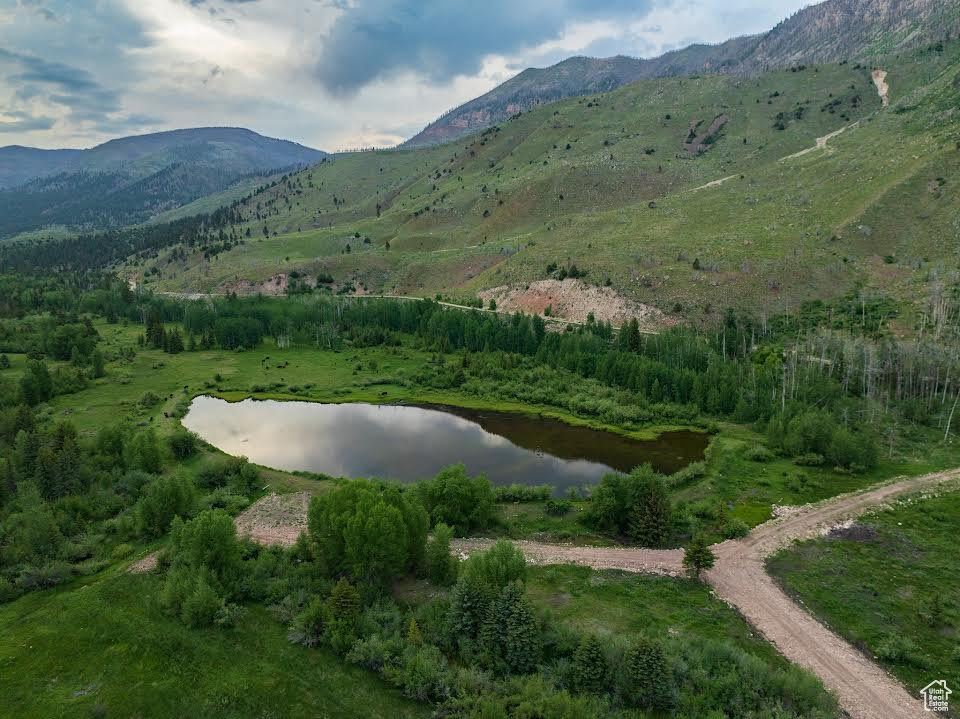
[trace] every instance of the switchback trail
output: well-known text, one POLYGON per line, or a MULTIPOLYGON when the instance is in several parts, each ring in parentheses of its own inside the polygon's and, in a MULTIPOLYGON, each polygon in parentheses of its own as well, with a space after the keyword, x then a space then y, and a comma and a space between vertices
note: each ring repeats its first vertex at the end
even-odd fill
MULTIPOLYGON (((960 468, 899 481, 799 508, 791 513, 758 526, 744 538, 713 545, 717 564, 704 575, 719 597, 736 609, 788 659, 816 674, 828 689, 836 694, 843 710, 854 719, 929 719, 932 715, 894 678, 791 600, 766 572, 764 564, 767 557, 795 540, 815 537, 844 520, 855 517, 902 494, 932 488, 960 477, 960 468)), ((581 564, 600 569, 617 569, 633 572, 678 575, 682 572, 682 550, 665 550, 581 547, 522 541, 516 543, 533 564, 563 563, 581 564)), ((467 539, 454 541, 453 552, 465 554, 490 546, 493 540, 467 539)))

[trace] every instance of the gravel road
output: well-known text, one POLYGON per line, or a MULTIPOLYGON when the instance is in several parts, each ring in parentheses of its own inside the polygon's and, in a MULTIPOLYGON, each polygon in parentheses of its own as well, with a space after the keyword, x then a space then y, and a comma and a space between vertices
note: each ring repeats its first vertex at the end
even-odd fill
MULTIPOLYGON (((933 715, 924 710, 919 699, 910 695, 902 685, 866 656, 814 618, 785 594, 765 571, 765 561, 772 553, 794 541, 814 537, 843 521, 857 516, 902 494, 929 489, 960 477, 960 469, 897 481, 864 491, 836 497, 814 505, 809 505, 759 526, 743 539, 726 541, 713 547, 717 558, 716 565, 704 575, 719 597, 735 608, 789 660, 812 671, 837 696, 843 710, 853 719, 928 719, 933 715)), ((586 547, 543 543, 523 540, 516 542, 532 564, 571 563, 599 568, 677 576, 682 572, 682 550, 664 550, 586 547)), ((488 547, 494 540, 466 539, 453 542, 453 551, 463 556, 488 547)))

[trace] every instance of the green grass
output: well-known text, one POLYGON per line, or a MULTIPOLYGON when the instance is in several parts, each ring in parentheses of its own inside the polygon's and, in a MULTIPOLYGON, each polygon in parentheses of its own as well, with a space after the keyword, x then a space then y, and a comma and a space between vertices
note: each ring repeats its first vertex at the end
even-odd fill
POLYGON ((841 532, 824 538, 800 543, 772 557, 767 566, 784 588, 824 622, 870 656, 875 657, 915 692, 934 679, 945 679, 950 687, 960 686, 960 567, 957 539, 960 534, 960 492, 954 491, 933 497, 909 499, 860 518, 853 531, 841 532), (939 617, 933 609, 935 600, 942 603, 939 617), (900 649, 902 657, 889 650, 900 649))
POLYGON ((556 565, 530 568, 527 584, 529 594, 535 602, 550 609, 557 618, 571 628, 607 637, 628 640, 643 635, 668 635, 692 641, 708 639, 726 642, 761 659, 773 667, 784 668, 790 665, 773 647, 757 635, 740 615, 713 596, 709 585, 693 580, 633 574, 612 570, 592 570, 586 567, 556 565))
POLYGON ((261 606, 248 606, 240 623, 235 629, 190 629, 155 606, 162 582, 157 576, 125 574, 118 567, 101 576, 54 591, 31 594, 0 608, 0 688, 0 717, 44 719, 105 716, 226 718, 403 717, 427 716, 427 712, 402 697, 370 673, 347 666, 327 651, 311 650, 288 643, 285 630, 261 606))

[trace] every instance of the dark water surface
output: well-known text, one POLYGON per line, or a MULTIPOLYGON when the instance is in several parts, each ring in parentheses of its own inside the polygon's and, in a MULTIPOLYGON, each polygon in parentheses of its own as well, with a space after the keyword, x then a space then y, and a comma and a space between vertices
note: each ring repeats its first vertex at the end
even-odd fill
POLYGON ((625 472, 642 463, 650 463, 660 472, 671 473, 701 458, 709 440, 705 434, 683 431, 666 433, 651 441, 637 441, 612 433, 572 426, 556 420, 512 413, 444 407, 245 400, 235 403, 204 396, 195 398, 182 423, 225 453, 246 457, 258 464, 285 470, 303 470, 341 477, 376 477, 410 482, 430 477, 449 464, 465 463, 469 475, 483 473, 495 484, 554 485, 559 491, 597 482, 603 474, 615 470, 625 472))

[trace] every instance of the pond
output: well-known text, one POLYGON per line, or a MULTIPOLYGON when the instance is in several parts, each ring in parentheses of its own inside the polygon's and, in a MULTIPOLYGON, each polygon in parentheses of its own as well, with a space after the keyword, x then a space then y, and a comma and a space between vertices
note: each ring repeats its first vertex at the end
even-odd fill
POLYGON ((484 473, 493 484, 553 485, 561 495, 567 488, 596 483, 603 474, 613 471, 627 472, 639 464, 650 463, 660 472, 671 473, 701 458, 709 440, 705 434, 686 431, 668 432, 651 441, 637 441, 617 434, 569 425, 552 419, 513 413, 434 406, 380 405, 357 403, 333 404, 294 401, 248 400, 233 403, 204 395, 194 399, 182 423, 212 445, 229 454, 246 457, 257 464, 285 470, 304 470, 336 477, 375 477, 411 482, 431 477, 446 465, 464 463, 470 475, 484 473))

